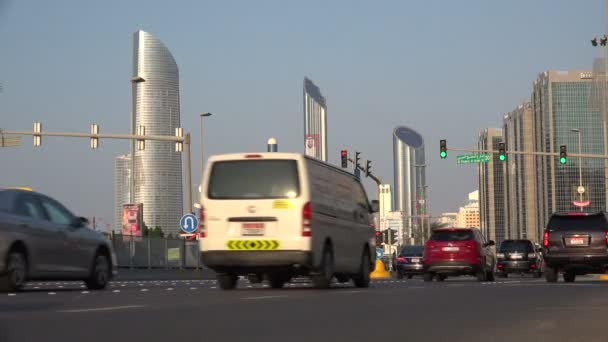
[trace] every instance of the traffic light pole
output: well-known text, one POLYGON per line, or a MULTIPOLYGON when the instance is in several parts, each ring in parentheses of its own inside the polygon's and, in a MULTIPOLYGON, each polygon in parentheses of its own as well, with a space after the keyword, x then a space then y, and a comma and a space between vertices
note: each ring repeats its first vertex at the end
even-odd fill
MULTIPOLYGON (((505 152, 506 154, 521 155, 547 156, 559 157, 561 153, 557 152, 540 152, 524 151, 520 151, 506 150, 505 152)), ((500 152, 497 150, 485 150, 473 149, 451 148, 447 148, 448 151, 462 152, 479 153, 494 153, 498 154, 500 152)), ((608 159, 608 155, 587 154, 575 153, 568 153, 568 157, 594 158, 599 159, 608 159)))
POLYGON ((70 132, 44 132, 22 131, 12 131, 2 130, 2 135, 11 135, 26 136, 30 135, 34 137, 48 136, 55 137, 84 138, 115 139, 123 139, 135 141, 143 141, 147 140, 154 141, 163 141, 181 143, 185 145, 186 153, 185 151, 186 165, 186 202, 186 209, 187 213, 192 213, 192 195, 190 157, 190 134, 188 133, 184 136, 172 136, 150 135, 113 134, 72 133, 70 132))

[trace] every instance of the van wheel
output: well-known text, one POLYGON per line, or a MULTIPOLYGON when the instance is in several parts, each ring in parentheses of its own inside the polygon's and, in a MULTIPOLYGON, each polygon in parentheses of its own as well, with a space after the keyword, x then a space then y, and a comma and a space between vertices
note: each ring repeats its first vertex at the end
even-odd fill
POLYGON ((353 279, 355 286, 361 288, 365 288, 369 287, 370 281, 370 269, 371 271, 370 258, 368 253, 364 252, 361 259, 360 272, 352 278, 353 279))
POLYGON ((238 280, 238 276, 231 274, 218 274, 217 276, 217 280, 220 286, 223 290, 231 290, 235 288, 238 280))
POLYGON ((334 264, 332 252, 330 247, 327 244, 324 248, 320 267, 317 274, 312 275, 312 279, 314 287, 318 289, 325 289, 329 287, 333 276, 333 270, 334 264))
POLYGON ((350 278, 346 275, 342 274, 337 274, 336 276, 336 280, 340 283, 345 283, 349 282, 350 278))
POLYGON ((4 276, 0 277, 0 292, 13 292, 21 290, 24 284, 27 277, 27 267, 24 254, 18 251, 11 251, 8 256, 7 261, 7 272, 4 276))
POLYGON ((558 269, 553 267, 546 266, 545 269, 545 278, 546 282, 550 283, 554 283, 558 281, 558 269))

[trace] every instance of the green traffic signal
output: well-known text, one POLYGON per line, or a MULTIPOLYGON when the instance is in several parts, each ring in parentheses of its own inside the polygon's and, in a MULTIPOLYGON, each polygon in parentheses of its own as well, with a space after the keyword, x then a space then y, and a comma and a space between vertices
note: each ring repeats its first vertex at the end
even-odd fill
POLYGON ((507 157, 503 154, 500 154, 499 157, 500 161, 504 161, 506 158, 507 157))
POLYGON ((445 158, 447 157, 447 153, 445 151, 441 151, 443 152, 440 152, 440 156, 441 158, 445 158))
POLYGON ((565 164, 567 160, 566 159, 565 157, 561 157, 560 159, 560 163, 563 164, 565 164))
POLYGON ((440 156, 443 160, 444 159, 447 157, 447 142, 445 139, 441 139, 443 140, 440 140, 440 156))
POLYGON ((559 160, 561 164, 565 164, 567 161, 567 150, 566 145, 560 145, 560 158, 559 160))

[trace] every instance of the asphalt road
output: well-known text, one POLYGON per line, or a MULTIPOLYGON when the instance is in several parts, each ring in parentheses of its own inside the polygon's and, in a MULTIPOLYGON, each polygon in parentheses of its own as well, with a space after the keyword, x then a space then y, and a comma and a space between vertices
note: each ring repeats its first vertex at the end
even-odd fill
POLYGON ((374 281, 370 289, 358 289, 350 285, 336 284, 331 290, 313 290, 308 282, 296 282, 279 291, 241 280, 238 291, 221 291, 213 280, 116 281, 105 291, 89 292, 76 282, 50 282, 29 284, 25 292, 14 294, 0 294, 0 342, 25 341, 109 341, 116 342, 192 340, 197 341, 480 341, 575 341, 579 342, 608 341, 607 321, 608 315, 608 283, 589 278, 578 278, 576 283, 546 284, 543 279, 510 278, 491 283, 481 283, 469 278, 454 278, 443 282, 424 283, 419 279, 374 281))

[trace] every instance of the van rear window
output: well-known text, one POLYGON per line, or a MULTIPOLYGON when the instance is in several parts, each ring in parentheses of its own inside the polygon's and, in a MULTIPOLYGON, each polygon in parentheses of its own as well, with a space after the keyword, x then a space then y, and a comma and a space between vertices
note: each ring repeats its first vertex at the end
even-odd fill
POLYGON ((246 160, 226 161, 216 162, 212 164, 212 168, 209 180, 207 196, 211 199, 269 199, 292 198, 298 197, 300 193, 300 189, 298 177, 297 164, 296 160, 246 160))

